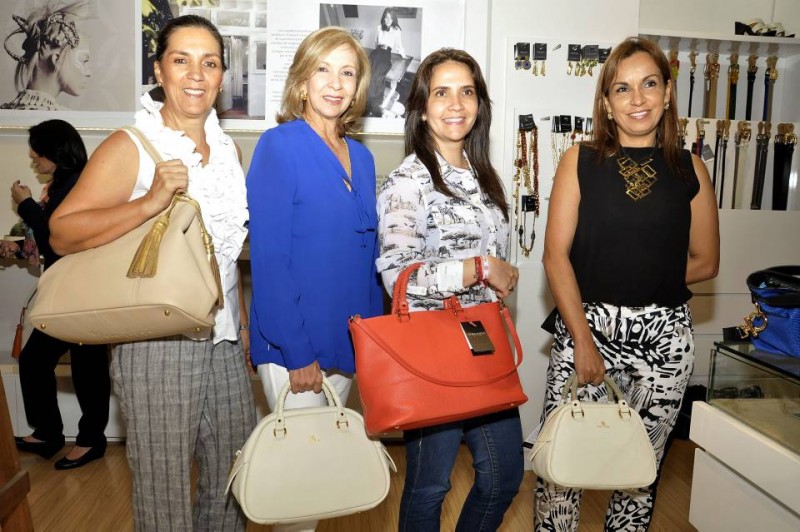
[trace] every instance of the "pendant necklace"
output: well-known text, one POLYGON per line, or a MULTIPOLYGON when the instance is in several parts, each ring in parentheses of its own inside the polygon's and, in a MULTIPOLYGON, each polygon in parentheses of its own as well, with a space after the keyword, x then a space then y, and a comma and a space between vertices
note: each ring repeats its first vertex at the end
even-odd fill
POLYGON ((652 187, 657 180, 657 172, 651 165, 653 158, 653 153, 656 148, 643 160, 638 162, 625 153, 625 149, 621 147, 621 154, 617 159, 618 171, 625 181, 626 187, 626 195, 634 201, 637 201, 649 195, 652 187))

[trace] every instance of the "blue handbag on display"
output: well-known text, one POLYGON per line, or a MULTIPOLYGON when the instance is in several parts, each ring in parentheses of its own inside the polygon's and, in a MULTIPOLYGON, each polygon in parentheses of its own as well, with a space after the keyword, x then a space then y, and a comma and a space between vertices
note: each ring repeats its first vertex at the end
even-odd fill
POLYGON ((777 266, 751 273, 746 279, 756 309, 744 320, 745 324, 737 328, 743 339, 749 337, 756 348, 763 351, 791 356, 800 357, 800 266, 777 266))

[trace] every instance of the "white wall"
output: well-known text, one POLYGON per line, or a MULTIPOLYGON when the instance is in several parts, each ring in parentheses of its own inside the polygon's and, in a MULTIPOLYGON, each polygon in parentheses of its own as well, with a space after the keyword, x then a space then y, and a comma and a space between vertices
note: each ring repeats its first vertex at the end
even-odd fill
POLYGON ((637 0, 603 0, 588 2, 581 0, 562 0, 557 2, 535 0, 531 1, 498 1, 492 3, 488 82, 493 103, 492 158, 502 177, 509 197, 512 190, 513 165, 515 150, 516 115, 525 112, 534 113, 539 129, 541 215, 535 224, 537 238, 529 259, 513 250, 521 274, 513 308, 526 359, 520 369, 521 378, 530 401, 521 408, 524 433, 528 434, 538 423, 543 404, 545 377, 552 337, 539 327, 553 306, 541 262, 543 238, 554 168, 551 159, 549 125, 537 122, 543 115, 562 114, 590 116, 595 77, 567 78, 564 51, 569 43, 591 44, 616 43, 627 37, 638 33, 639 8, 637 0), (515 71, 513 64, 513 47, 516 42, 541 42, 548 41, 547 77, 533 77, 530 71, 515 71), (552 43, 562 44, 562 49, 554 53, 552 43))

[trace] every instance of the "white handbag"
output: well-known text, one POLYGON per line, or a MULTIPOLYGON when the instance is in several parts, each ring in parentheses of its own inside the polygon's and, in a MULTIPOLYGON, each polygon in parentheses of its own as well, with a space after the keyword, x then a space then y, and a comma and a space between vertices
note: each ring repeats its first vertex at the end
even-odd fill
POLYGON ((564 386, 563 401, 546 419, 529 455, 535 473, 546 482, 565 487, 592 489, 633 489, 649 486, 656 479, 657 469, 655 454, 644 425, 638 413, 628 405, 616 384, 611 378, 605 377, 609 403, 577 401, 577 378, 574 372, 564 386))
POLYGON ((380 504, 388 493, 390 482, 389 469, 397 470, 383 443, 368 438, 361 414, 343 406, 334 388, 327 379, 323 377, 323 391, 328 399, 329 406, 283 410, 290 387, 288 382, 279 394, 276 411, 260 421, 237 456, 229 475, 228 488, 237 499, 244 513, 251 521, 261 524, 285 524, 331 518, 368 510, 380 504))

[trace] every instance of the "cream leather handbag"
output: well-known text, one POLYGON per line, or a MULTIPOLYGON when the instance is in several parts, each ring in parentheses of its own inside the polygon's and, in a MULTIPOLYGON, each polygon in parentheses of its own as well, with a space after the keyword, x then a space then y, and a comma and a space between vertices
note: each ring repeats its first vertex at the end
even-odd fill
POLYGON ((649 486, 656 478, 657 470, 655 454, 644 425, 638 413, 628 405, 617 385, 608 377, 604 378, 609 398, 609 403, 585 402, 577 400, 577 378, 574 372, 564 386, 563 401, 546 419, 529 455, 534 471, 541 478, 550 483, 566 487, 592 489, 631 489, 649 486))
POLYGON ((381 503, 388 493, 390 482, 389 469, 397 470, 381 441, 368 439, 361 414, 343 406, 333 386, 324 377, 323 390, 328 400, 329 406, 283 410, 290 384, 285 385, 278 397, 276 411, 260 421, 237 456, 229 475, 228 488, 234 494, 244 513, 251 521, 261 524, 285 524, 337 517, 371 509, 381 503))
MULTIPOLYGON (((176 194, 164 212, 115 240, 104 245, 62 257, 43 273, 38 284, 38 293, 31 306, 29 314, 32 325, 43 333, 72 343, 101 344, 143 340, 181 334, 198 339, 208 338, 214 323, 214 312, 223 305, 220 276, 211 238, 205 228, 198 203, 186 194, 176 194)), ((157 151, 136 127, 124 127, 138 137, 155 162, 163 160, 157 151)))

